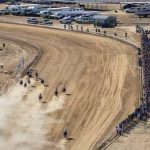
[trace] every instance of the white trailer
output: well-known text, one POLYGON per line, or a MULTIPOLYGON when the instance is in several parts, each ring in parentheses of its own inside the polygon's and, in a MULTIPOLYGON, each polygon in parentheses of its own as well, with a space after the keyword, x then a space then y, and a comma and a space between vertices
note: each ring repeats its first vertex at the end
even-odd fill
POLYGON ((71 8, 69 7, 61 7, 57 8, 48 8, 48 9, 44 11, 40 11, 40 16, 45 17, 43 18, 47 18, 51 15, 57 12, 67 9, 71 8))
POLYGON ((140 17, 146 17, 150 15, 150 5, 146 5, 142 7, 135 12, 135 16, 136 15, 140 17))
POLYGON ((54 17, 58 19, 60 19, 66 16, 75 16, 73 17, 78 16, 79 16, 83 14, 84 13, 84 9, 80 8, 67 8, 69 9, 62 10, 55 13, 54 12, 54 17))
POLYGON ((38 5, 36 4, 24 4, 22 5, 16 5, 6 6, 6 9, 5 10, 9 11, 11 14, 16 15, 20 15, 21 11, 28 8, 29 7, 38 5))
POLYGON ((27 11, 27 15, 32 16, 30 15, 36 16, 34 15, 38 16, 36 15, 40 16, 40 12, 43 11, 47 10, 49 7, 48 6, 38 5, 34 5, 36 6, 32 6, 28 7, 27 11))

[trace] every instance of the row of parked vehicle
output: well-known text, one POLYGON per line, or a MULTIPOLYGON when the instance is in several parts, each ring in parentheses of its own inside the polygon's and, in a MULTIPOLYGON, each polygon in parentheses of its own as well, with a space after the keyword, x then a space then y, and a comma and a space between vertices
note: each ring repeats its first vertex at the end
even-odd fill
POLYGON ((0 15, 7 15, 11 13, 5 9, 1 9, 3 10, 0 10, 0 15))
MULTIPOLYGON (((115 27, 117 25, 117 21, 115 16, 102 16, 97 15, 93 16, 89 16, 91 17, 83 16, 76 17, 68 16, 63 18, 59 20, 60 23, 65 24, 70 24, 73 22, 71 21, 76 21, 78 23, 85 23, 83 24, 88 23, 88 24, 91 23, 95 25, 93 26, 109 27, 115 27)), ((47 25, 51 26, 53 23, 53 22, 46 18, 41 21, 38 21, 37 18, 33 17, 29 17, 27 20, 28 23, 32 24, 36 24, 40 23, 42 25, 47 25)))
POLYGON ((132 7, 125 9, 125 12, 128 13, 136 13, 134 14, 140 17, 146 17, 150 15, 150 4, 145 4, 143 5, 133 5, 132 7))
POLYGON ((46 25, 50 26, 54 23, 48 19, 43 19, 42 21, 38 21, 38 19, 34 17, 28 17, 27 19, 27 23, 32 24, 36 24, 40 23, 42 25, 46 25))
POLYGON ((65 24, 70 24, 74 21, 81 24, 94 24, 104 27, 109 27, 116 26, 117 23, 116 18, 117 17, 109 16, 105 16, 101 15, 99 11, 87 11, 82 8, 74 7, 65 7, 53 8, 49 6, 45 5, 33 4, 23 4, 21 5, 8 5, 5 10, 1 10, 2 14, 9 14, 14 15, 31 16, 27 20, 28 23, 37 24, 37 23, 49 25, 52 25, 52 22, 48 19, 58 19, 60 23, 65 24), (33 17, 38 16, 44 18, 42 22, 40 22, 35 18, 33 17))
MULTIPOLYGON (((94 23, 94 16, 89 16, 91 17, 87 16, 89 17, 85 16, 81 16, 77 17, 76 17, 69 16, 65 17, 61 19, 59 19, 59 22, 62 24, 70 24, 74 21, 76 21, 78 23, 85 23, 83 24, 89 23, 87 24, 92 23, 94 23)), ((28 17, 27 19, 27 23, 34 24, 38 24, 39 23, 43 25, 51 25, 54 23, 47 18, 45 18, 41 21, 37 21, 39 20, 35 17, 28 17)))
POLYGON ((76 23, 83 24, 93 24, 94 22, 94 16, 96 15, 83 15, 79 16, 67 16, 60 19, 59 20, 60 23, 65 24, 71 24, 74 20, 76 23))

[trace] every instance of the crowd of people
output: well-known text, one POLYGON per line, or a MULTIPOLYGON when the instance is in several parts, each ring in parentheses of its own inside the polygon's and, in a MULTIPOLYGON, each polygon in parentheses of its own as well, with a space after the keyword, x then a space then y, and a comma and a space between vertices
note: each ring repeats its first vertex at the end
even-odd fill
POLYGON ((149 109, 150 105, 150 39, 148 38, 148 34, 150 33, 147 29, 145 32, 143 30, 142 37, 142 58, 141 56, 142 62, 143 74, 144 82, 143 89, 144 93, 143 98, 146 103, 149 109))
POLYGON ((129 129, 132 125, 132 124, 136 123, 141 120, 143 120, 143 121, 147 119, 149 112, 149 110, 146 102, 144 101, 142 101, 139 107, 136 108, 133 113, 129 114, 127 118, 122 121, 122 122, 117 125, 116 130, 117 134, 121 135, 129 129))
POLYGON ((150 110, 150 41, 147 35, 149 34, 149 31, 145 30, 147 31, 142 30, 141 33, 141 41, 142 51, 141 51, 137 54, 141 55, 139 57, 139 66, 142 67, 143 71, 143 78, 141 80, 143 79, 144 80, 143 83, 143 96, 142 96, 140 105, 135 109, 133 113, 129 114, 127 118, 122 121, 118 126, 117 124, 116 130, 117 134, 122 135, 125 131, 126 133, 127 129, 131 127, 133 123, 137 123, 142 120, 145 121, 147 118, 149 114, 150 110))

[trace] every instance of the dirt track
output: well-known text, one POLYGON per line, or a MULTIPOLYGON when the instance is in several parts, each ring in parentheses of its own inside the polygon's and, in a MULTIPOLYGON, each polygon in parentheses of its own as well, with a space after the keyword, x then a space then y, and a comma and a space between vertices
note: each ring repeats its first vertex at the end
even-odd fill
POLYGON ((3 43, 7 43, 6 46, 6 48, 0 51, 0 64, 5 66, 3 72, 0 77, 0 89, 1 93, 5 92, 8 88, 11 84, 12 85, 14 79, 13 78, 12 74, 16 72, 19 68, 19 65, 22 57, 26 62, 26 63, 30 62, 31 59, 37 54, 37 50, 29 43, 20 39, 18 43, 18 39, 13 36, 13 39, 11 36, 4 34, 6 35, 0 35, 0 46, 1 50, 2 48, 3 43))
MULTIPOLYGON (((116 124, 130 113, 137 104, 139 95, 138 76, 138 70, 136 62, 136 56, 137 54, 134 48, 123 43, 104 37, 96 37, 91 35, 39 28, 31 27, 27 27, 19 25, 0 24, 0 37, 6 37, 5 40, 11 38, 17 40, 17 42, 25 41, 31 44, 35 44, 41 47, 44 53, 42 57, 35 67, 39 72, 41 77, 45 79, 47 87, 43 87, 33 80, 32 84, 36 88, 28 87, 26 90, 22 88, 17 84, 9 94, 0 98, 1 103, 6 98, 10 96, 14 91, 18 91, 18 95, 15 95, 11 102, 15 101, 15 110, 11 109, 11 115, 3 115, 7 118, 6 123, 11 122, 13 125, 11 129, 4 130, 4 126, 0 126, 0 130, 3 130, 3 134, 0 137, 0 148, 6 150, 10 148, 14 150, 19 149, 45 150, 54 149, 85 150, 93 148, 97 141, 101 141, 112 133, 116 124), (54 97, 54 91, 62 83, 66 85, 68 95, 62 95, 58 98, 54 97), (74 139, 66 142, 63 138, 62 131, 67 126, 70 132, 70 137, 74 139), (39 91, 44 93, 43 98, 49 103, 39 103, 37 99, 39 91), (7 139, 7 146, 2 142, 7 139), (16 96, 18 100, 16 103, 16 96), (25 127, 24 123, 27 124, 25 127)), ((20 43, 22 46, 26 43, 20 43)))

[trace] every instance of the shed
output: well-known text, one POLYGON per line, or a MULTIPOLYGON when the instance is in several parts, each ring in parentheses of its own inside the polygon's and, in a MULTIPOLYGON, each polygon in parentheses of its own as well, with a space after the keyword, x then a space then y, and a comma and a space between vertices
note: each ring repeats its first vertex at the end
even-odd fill
POLYGON ((109 16, 95 15, 94 18, 94 25, 96 26, 109 27, 115 27, 117 24, 116 16, 109 16))

